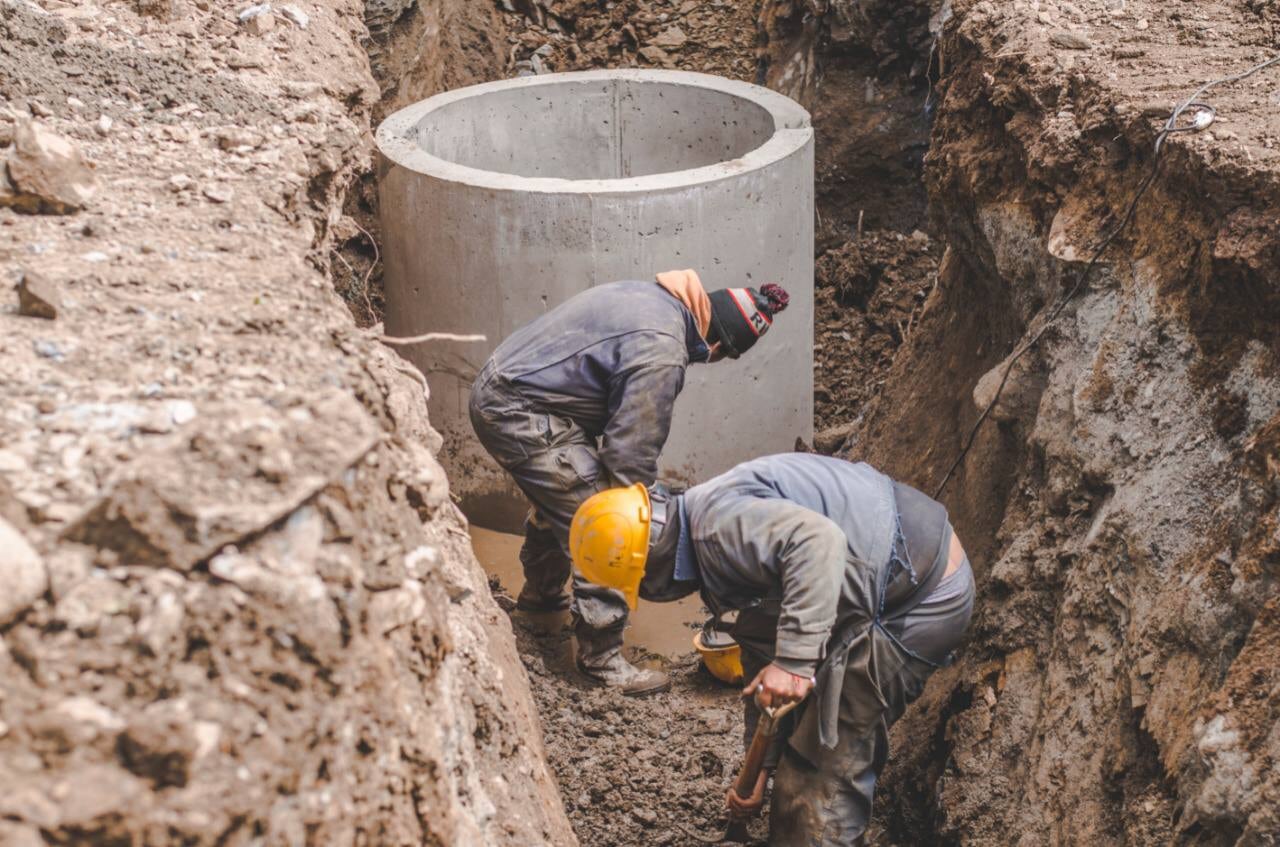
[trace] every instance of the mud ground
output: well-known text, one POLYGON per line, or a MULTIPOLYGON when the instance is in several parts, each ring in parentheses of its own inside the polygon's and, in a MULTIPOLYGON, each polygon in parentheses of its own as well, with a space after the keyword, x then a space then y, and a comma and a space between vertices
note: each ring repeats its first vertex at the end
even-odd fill
MULTIPOLYGON (((571 824, 581 844, 603 847, 640 847, 644 845, 683 847, 702 843, 689 831, 710 837, 724 832, 723 795, 736 773, 743 754, 742 711, 738 690, 709 676, 693 652, 668 659, 638 646, 626 649, 631 661, 666 670, 672 677, 671 691, 645 698, 627 698, 612 690, 591 686, 572 666, 572 631, 566 616, 530 616, 514 610, 514 602, 504 588, 490 581, 499 605, 508 610, 540 714, 549 764, 558 781, 571 824)), ((764 844, 768 818, 763 816, 750 827, 757 844, 764 844)))

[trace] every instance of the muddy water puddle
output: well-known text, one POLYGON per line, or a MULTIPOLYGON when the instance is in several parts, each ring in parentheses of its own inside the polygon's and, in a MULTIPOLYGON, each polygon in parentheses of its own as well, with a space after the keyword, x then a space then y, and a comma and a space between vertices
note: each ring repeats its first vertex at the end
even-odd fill
MULTIPOLYGON (((693 635, 706 617, 701 601, 696 594, 675 603, 657 604, 641 600, 638 609, 631 615, 631 623, 625 634, 625 644, 672 659, 691 652, 693 635)), ((475 555, 487 573, 496 578, 512 597, 517 596, 524 582, 519 556, 522 536, 487 529, 472 525, 471 536, 475 555)), ((545 629, 568 623, 568 614, 528 615, 545 629)))

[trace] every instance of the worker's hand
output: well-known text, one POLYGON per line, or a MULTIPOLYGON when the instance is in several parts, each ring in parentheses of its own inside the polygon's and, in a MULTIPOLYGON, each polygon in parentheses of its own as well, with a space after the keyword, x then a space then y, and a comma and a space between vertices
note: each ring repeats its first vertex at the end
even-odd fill
POLYGON ((762 768, 750 797, 746 798, 739 797, 732 785, 728 790, 726 796, 726 806, 730 817, 734 819, 743 819, 753 817, 760 812, 763 805, 765 788, 769 772, 762 768))
POLYGON ((813 686, 813 678, 794 675, 775 664, 770 663, 758 673, 754 679, 743 689, 743 696, 755 696, 757 706, 761 708, 772 708, 803 700, 813 686))

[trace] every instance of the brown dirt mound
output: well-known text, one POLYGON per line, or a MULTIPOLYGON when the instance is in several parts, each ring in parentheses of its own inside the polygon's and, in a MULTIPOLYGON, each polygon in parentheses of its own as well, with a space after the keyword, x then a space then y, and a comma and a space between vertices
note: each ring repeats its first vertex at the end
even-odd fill
POLYGON ((822 431, 845 425, 862 417, 870 403, 880 391, 897 352, 914 329, 926 298, 936 281, 940 247, 924 233, 918 231, 909 236, 893 231, 871 231, 821 255, 815 266, 816 305, 815 346, 815 429, 822 431))

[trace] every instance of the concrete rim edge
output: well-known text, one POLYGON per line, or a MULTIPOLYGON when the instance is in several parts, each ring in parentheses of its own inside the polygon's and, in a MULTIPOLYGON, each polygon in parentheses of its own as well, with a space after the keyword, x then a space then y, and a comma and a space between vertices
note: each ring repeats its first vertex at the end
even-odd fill
POLYGON ((490 82, 447 91, 406 107, 385 118, 374 136, 380 153, 393 164, 422 175, 481 189, 538 193, 599 195, 645 192, 705 184, 735 177, 769 166, 802 150, 813 137, 809 113, 791 98, 760 86, 707 74, 683 71, 623 69, 615 70, 559 73, 490 82), (408 132, 428 113, 452 103, 496 91, 536 87, 570 81, 604 81, 620 79, 686 85, 710 89, 754 102, 770 114, 777 128, 769 139, 740 158, 701 167, 631 178, 573 180, 561 178, 527 177, 475 168, 446 160, 422 150, 408 132))

